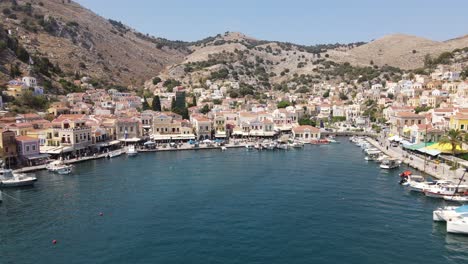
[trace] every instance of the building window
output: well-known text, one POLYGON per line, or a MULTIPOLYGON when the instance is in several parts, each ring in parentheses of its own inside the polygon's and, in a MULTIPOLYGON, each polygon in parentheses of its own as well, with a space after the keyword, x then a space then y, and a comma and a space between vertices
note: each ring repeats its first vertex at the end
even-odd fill
POLYGON ((36 146, 34 144, 32 147, 33 152, 34 151, 36 150, 36 146))
POLYGON ((465 128, 463 124, 460 126, 461 131, 462 130, 464 130, 464 128, 465 128))
POLYGON ((29 152, 30 148, 29 146, 26 146, 26 152, 29 152))

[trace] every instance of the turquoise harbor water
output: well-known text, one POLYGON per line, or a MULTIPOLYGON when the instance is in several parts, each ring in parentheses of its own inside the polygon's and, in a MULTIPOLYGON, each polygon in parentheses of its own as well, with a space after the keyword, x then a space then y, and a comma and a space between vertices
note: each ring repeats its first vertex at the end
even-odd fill
POLYGON ((304 150, 251 152, 241 149, 222 151, 193 151, 140 154, 135 158, 121 157, 111 160, 99 160, 76 165, 76 174, 63 176, 39 172, 35 188, 5 191, 4 203, 0 207, 0 263, 249 263, 468 263, 468 237, 445 234, 445 225, 432 223, 432 210, 444 203, 407 192, 398 185, 398 172, 382 172, 375 163, 367 163, 360 149, 341 137, 342 144, 323 146, 306 146, 304 150), (52 239, 59 241, 55 246, 51 244, 52 239))

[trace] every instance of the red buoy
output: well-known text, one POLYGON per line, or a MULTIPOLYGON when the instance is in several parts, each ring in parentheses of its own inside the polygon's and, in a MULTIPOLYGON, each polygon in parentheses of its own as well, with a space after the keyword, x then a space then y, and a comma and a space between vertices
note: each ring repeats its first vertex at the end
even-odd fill
POLYGON ((53 245, 57 244, 57 240, 53 239, 55 240, 52 240, 52 244, 55 244, 53 245))

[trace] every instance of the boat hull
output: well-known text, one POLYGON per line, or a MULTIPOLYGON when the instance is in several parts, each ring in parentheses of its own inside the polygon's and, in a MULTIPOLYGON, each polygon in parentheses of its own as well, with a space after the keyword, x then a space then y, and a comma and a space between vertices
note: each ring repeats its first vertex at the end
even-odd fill
POLYGON ((462 218, 459 218, 455 219, 449 219, 449 221, 447 221, 447 231, 448 233, 463 234, 468 234, 468 221, 462 218))

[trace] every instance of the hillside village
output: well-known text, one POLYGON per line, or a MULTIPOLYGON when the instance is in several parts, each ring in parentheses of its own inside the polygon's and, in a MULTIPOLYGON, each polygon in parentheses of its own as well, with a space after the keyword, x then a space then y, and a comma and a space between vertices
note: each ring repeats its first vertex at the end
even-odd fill
POLYGON ((286 137, 307 142, 317 140, 333 132, 359 132, 390 135, 409 145, 439 141, 451 128, 466 132, 468 124, 468 45, 466 36, 443 42, 436 42, 400 34, 389 36, 370 42, 305 46, 290 43, 258 40, 236 32, 227 32, 195 42, 172 41, 142 34, 117 21, 100 17, 72 1, 49 0, 41 2, 17 1, 0 2, 2 8, 0 30, 0 77, 1 105, 0 126, 1 132, 0 155, 5 163, 15 167, 42 164, 50 158, 78 157, 108 151, 129 144, 165 148, 180 142, 228 142, 234 139, 280 139, 286 137), (83 14, 71 18, 64 14, 83 14), (117 45, 126 51, 116 50, 117 45))
POLYGON ((141 97, 136 91, 124 92, 113 89, 95 89, 87 76, 73 82, 84 91, 54 97, 53 102, 49 102, 47 111, 36 111, 15 114, 9 110, 12 98, 21 101, 23 97, 44 97, 44 91, 34 76, 26 76, 8 81, 2 97, 6 99, 2 105, 0 155, 10 166, 38 165, 52 157, 79 157, 101 152, 128 144, 140 144, 143 148, 145 142, 153 142, 156 147, 169 147, 168 143, 185 142, 227 142, 231 140, 253 138, 277 139, 286 136, 308 142, 320 139, 323 133, 356 131, 379 133, 384 129, 388 135, 397 135, 409 144, 438 141, 449 129, 468 130, 468 82, 460 79, 460 71, 454 67, 439 65, 429 75, 403 74, 400 81, 387 81, 370 85, 358 82, 333 84, 324 82, 310 86, 306 91, 291 91, 271 90, 263 92, 261 97, 255 98, 251 92, 242 92, 242 84, 230 82, 222 84, 206 81, 205 88, 182 86, 174 80, 152 79, 154 88, 151 92, 146 90, 141 97))

